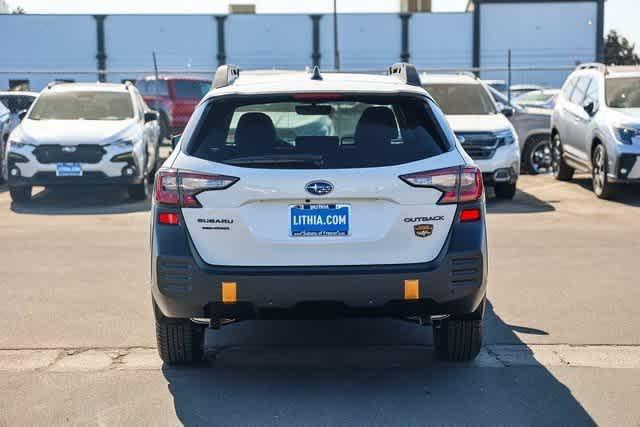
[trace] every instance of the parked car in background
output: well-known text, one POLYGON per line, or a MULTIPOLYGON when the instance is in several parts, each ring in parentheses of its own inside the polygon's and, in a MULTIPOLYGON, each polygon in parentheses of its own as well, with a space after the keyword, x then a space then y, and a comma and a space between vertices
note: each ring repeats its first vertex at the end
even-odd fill
POLYGON ((163 76, 157 79, 153 77, 147 77, 137 80, 135 84, 149 106, 160 113, 161 139, 169 138, 173 135, 182 133, 196 105, 209 91, 211 87, 211 80, 193 77, 163 76))
POLYGON ((610 198, 614 193, 616 183, 640 183, 640 67, 618 67, 592 63, 580 65, 565 81, 552 115, 552 124, 554 174, 558 180, 571 180, 576 169, 591 172, 594 192, 599 198, 610 198))
POLYGON ((523 107, 515 103, 509 103, 506 96, 492 88, 489 89, 494 99, 500 106, 511 106, 515 112, 508 118, 516 130, 521 152, 521 160, 522 170, 531 174, 550 173, 552 165, 551 138, 550 139, 551 129, 550 125, 551 119, 551 110, 538 108, 523 107))
POLYGON ((508 107, 499 108, 490 94, 489 89, 481 80, 467 74, 446 74, 440 75, 426 74, 421 77, 423 86, 439 105, 465 150, 474 160, 482 171, 485 184, 493 187, 497 198, 512 199, 516 192, 516 186, 520 171, 520 152, 517 133, 507 117, 513 114, 513 110, 508 107))
POLYGON ((19 91, 0 91, 0 100, 11 112, 13 114, 17 116, 22 112, 26 112, 28 110, 39 94, 37 92, 19 91))
POLYGON ((26 201, 31 198, 33 186, 47 186, 83 184, 96 185, 106 184, 127 186, 131 199, 145 199, 147 194, 147 181, 153 175, 158 159, 159 130, 158 113, 148 108, 136 88, 130 84, 79 83, 49 85, 37 99, 21 123, 9 136, 4 163, 4 175, 8 183, 11 198, 15 201, 26 201))
POLYGON ((8 139, 9 135, 15 126, 14 124, 15 120, 9 109, 0 101, 0 181, 2 181, 2 171, 3 159, 5 155, 5 146, 8 139))
POLYGON ((506 95, 508 88, 508 86, 504 80, 482 80, 485 84, 501 93, 505 94, 506 95))
POLYGON ((523 107, 531 107, 549 109, 553 109, 557 96, 561 91, 558 89, 544 89, 540 90, 537 90, 525 93, 513 99, 512 102, 523 107))
POLYGON ((516 85, 512 85, 508 88, 510 93, 511 99, 514 99, 525 94, 529 92, 542 90, 545 89, 543 86, 532 84, 520 84, 516 85))
POLYGON ((195 363, 203 357, 203 336, 207 325, 213 330, 230 321, 247 319, 364 316, 412 318, 433 324, 435 353, 444 360, 469 361, 477 356, 481 348, 487 277, 485 202, 481 172, 461 148, 440 109, 420 85, 418 73, 410 64, 393 64, 388 76, 313 72, 281 76, 244 74, 234 66, 221 66, 216 73, 215 87, 197 108, 179 144, 157 174, 152 205, 150 269, 157 344, 160 357, 166 364, 195 363))

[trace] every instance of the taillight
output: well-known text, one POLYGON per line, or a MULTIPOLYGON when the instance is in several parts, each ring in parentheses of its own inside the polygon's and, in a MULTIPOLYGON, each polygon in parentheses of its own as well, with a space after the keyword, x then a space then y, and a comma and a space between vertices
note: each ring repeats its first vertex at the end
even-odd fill
POLYGON ((439 170, 421 172, 400 176, 401 179, 410 185, 416 187, 423 187, 434 188, 441 191, 443 194, 437 204, 448 204, 464 202, 469 202, 479 200, 483 194, 483 184, 481 171, 475 167, 453 167, 439 170))
POLYGON ((469 208, 467 209, 461 209, 459 217, 461 222, 471 222, 479 220, 481 217, 481 210, 478 208, 469 208))
POLYGON ((156 202, 162 204, 194 208, 201 207, 195 196, 199 193, 206 191, 222 190, 229 187, 239 180, 238 178, 223 175, 195 173, 176 170, 168 169, 158 171, 156 178, 154 192, 156 202))
POLYGON ((168 225, 178 225, 179 223, 179 216, 177 212, 160 212, 158 215, 158 222, 159 224, 168 225))

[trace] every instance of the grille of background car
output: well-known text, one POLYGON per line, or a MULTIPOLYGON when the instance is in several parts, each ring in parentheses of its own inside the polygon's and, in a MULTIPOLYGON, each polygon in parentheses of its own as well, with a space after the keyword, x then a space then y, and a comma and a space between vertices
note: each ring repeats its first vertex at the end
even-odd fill
POLYGON ((106 152, 100 145, 92 145, 91 144, 73 146, 77 149, 73 152, 66 152, 62 150, 63 145, 41 145, 36 148, 33 153, 39 162, 43 164, 72 162, 83 163, 99 163, 106 152))

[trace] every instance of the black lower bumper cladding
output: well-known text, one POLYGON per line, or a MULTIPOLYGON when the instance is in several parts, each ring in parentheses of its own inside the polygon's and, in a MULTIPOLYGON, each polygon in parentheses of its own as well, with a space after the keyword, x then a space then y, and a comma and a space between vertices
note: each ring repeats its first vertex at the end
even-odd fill
POLYGON ((481 302, 486 292, 487 266, 486 230, 484 220, 464 223, 455 220, 441 254, 431 262, 416 264, 314 267, 228 267, 208 265, 198 255, 182 222, 177 226, 155 225, 152 238, 152 293, 159 308, 167 317, 196 318, 288 318, 370 316, 423 316, 445 314, 465 314, 473 312, 481 302), (419 281, 419 299, 405 299, 405 281, 419 281), (233 303, 223 302, 223 283, 232 283, 237 290, 237 298, 233 303))

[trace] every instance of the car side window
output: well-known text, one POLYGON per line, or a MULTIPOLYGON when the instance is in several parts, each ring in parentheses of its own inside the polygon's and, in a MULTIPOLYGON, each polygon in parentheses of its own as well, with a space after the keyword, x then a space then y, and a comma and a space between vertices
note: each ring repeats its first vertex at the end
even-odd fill
POLYGON ((588 88, 584 102, 584 106, 590 103, 593 103, 594 107, 593 111, 597 111, 599 107, 599 97, 600 89, 598 80, 594 78, 591 81, 591 83, 588 88))
POLYGON ((580 77, 577 81, 570 100, 572 103, 577 105, 582 106, 590 83, 592 78, 586 77, 580 77))

